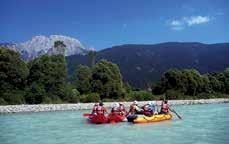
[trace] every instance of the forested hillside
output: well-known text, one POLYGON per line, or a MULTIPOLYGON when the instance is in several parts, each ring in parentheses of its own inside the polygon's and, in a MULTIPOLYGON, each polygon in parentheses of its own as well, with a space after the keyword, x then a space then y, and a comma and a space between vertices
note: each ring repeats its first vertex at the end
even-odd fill
MULTIPOLYGON (((162 74, 170 68, 187 69, 193 68, 198 70, 201 73, 208 73, 222 71, 229 66, 229 43, 213 44, 191 43, 181 43, 172 42, 168 43, 164 43, 152 45, 125 45, 117 46, 99 51, 96 55, 96 61, 103 59, 110 61, 118 65, 123 76, 124 81, 129 83, 133 86, 143 88, 148 87, 151 83, 159 80, 162 74)), ((78 64, 83 64, 90 65, 91 61, 89 56, 75 55, 67 57, 68 70, 70 75, 73 73, 78 64)))

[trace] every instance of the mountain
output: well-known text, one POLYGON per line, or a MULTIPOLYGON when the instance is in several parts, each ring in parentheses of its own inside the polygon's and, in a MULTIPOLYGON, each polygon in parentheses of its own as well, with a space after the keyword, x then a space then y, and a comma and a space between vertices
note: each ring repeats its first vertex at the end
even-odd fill
MULTIPOLYGON (((128 82, 133 86, 142 88, 147 86, 147 84, 157 81, 161 76, 164 72, 171 68, 176 68, 180 69, 189 68, 194 68, 198 70, 202 73, 211 72, 221 71, 228 67, 229 67, 229 43, 210 44, 196 43, 187 43, 169 42, 165 43, 150 45, 139 45, 131 44, 116 46, 102 50, 97 53, 97 61, 104 59, 111 61, 119 65, 124 81, 128 82)), ((89 65, 90 63, 88 56, 76 55, 72 55, 67 58, 69 73, 71 76, 78 64, 84 64, 89 65)))
POLYGON ((54 42, 59 40, 64 42, 65 46, 66 44, 65 56, 68 56, 78 54, 86 54, 87 50, 80 42, 80 41, 74 38, 69 37, 60 35, 52 35, 48 37, 44 36, 36 36, 34 37, 30 40, 25 42, 19 43, 4 43, 0 44, 0 46, 2 46, 19 52, 24 60, 29 60, 44 54, 48 53, 48 54, 52 53, 54 44, 54 42))

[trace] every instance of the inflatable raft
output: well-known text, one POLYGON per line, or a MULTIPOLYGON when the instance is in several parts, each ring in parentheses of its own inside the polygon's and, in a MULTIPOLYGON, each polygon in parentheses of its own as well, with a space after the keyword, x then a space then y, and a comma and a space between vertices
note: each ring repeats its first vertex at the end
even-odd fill
POLYGON ((82 115, 86 118, 87 118, 90 123, 99 124, 110 123, 114 123, 126 121, 126 117, 121 115, 118 115, 114 113, 110 113, 108 116, 102 115, 94 115, 87 113, 86 113, 82 115))
POLYGON ((110 113, 108 116, 108 122, 113 123, 121 122, 125 121, 126 117, 124 116, 113 113, 110 113))
POLYGON ((145 123, 156 122, 168 120, 172 119, 172 115, 170 114, 161 114, 157 115, 154 115, 150 117, 146 116, 138 117, 132 121, 134 122, 132 123, 145 123))
POLYGON ((108 118, 106 116, 102 115, 93 115, 89 116, 88 120, 92 123, 97 124, 103 124, 108 122, 108 118))

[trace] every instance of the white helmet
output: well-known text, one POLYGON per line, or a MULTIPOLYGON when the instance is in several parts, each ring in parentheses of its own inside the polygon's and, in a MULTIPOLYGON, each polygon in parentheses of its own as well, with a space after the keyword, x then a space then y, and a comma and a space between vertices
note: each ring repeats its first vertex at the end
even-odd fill
POLYGON ((114 106, 115 107, 119 107, 119 103, 115 103, 114 106))
POLYGON ((137 102, 135 99, 134 104, 138 105, 138 100, 137 102))
POLYGON ((148 103, 151 105, 155 105, 155 103, 156 102, 152 101, 148 103))

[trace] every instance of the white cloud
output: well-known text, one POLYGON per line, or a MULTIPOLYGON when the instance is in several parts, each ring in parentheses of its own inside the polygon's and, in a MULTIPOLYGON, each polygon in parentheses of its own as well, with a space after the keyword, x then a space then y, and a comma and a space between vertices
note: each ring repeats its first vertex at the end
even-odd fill
POLYGON ((166 22, 168 26, 171 26, 169 27, 173 30, 182 30, 186 27, 189 27, 195 25, 204 24, 202 23, 207 23, 211 20, 213 20, 209 18, 211 17, 205 16, 192 16, 188 17, 182 17, 184 18, 170 20, 166 22))
POLYGON ((174 26, 181 26, 182 24, 182 22, 178 20, 173 20, 172 22, 171 20, 171 25, 174 26))
POLYGON ((211 19, 207 16, 193 16, 189 17, 184 17, 183 19, 186 24, 187 22, 188 27, 189 26, 205 23, 208 23, 210 20, 211 19))
POLYGON ((182 21, 178 20, 170 20, 172 21, 167 21, 167 25, 169 25, 170 26, 172 30, 180 30, 184 29, 183 25, 184 25, 182 21))

